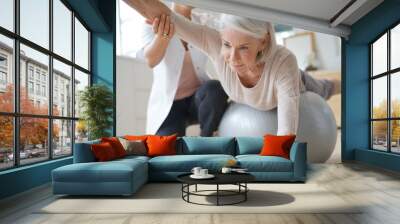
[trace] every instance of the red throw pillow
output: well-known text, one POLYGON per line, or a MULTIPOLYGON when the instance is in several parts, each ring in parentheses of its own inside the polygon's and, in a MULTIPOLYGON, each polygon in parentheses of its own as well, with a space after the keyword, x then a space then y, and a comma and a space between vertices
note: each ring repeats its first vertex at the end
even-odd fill
POLYGON ((262 149, 260 153, 260 155, 265 156, 278 156, 283 157, 287 159, 290 159, 290 150, 293 143, 295 141, 296 135, 274 136, 276 135, 265 135, 264 138, 264 144, 262 149))
POLYGON ((118 138, 114 137, 103 137, 102 139, 101 137, 101 142, 106 142, 110 143, 110 144, 115 152, 115 154, 118 158, 125 157, 126 155, 126 151, 121 143, 118 138))
POLYGON ((117 157, 114 150, 112 146, 109 142, 104 142, 97 144, 93 144, 91 145, 91 149, 96 159, 96 160, 101 162, 103 161, 107 161, 112 160, 117 158, 117 157))
POLYGON ((148 156, 155 157, 153 156, 170 155, 175 155, 176 153, 176 142, 177 136, 175 133, 174 135, 168 136, 155 136, 157 135, 152 136, 148 136, 146 142, 147 142, 148 150, 148 156))

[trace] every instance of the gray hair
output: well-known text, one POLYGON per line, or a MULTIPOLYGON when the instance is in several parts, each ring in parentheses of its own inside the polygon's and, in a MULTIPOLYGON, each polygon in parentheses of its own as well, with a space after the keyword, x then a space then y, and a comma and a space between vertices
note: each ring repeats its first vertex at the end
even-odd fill
POLYGON ((263 60, 264 59, 273 53, 276 47, 276 44, 274 26, 269 22, 263 21, 239 16, 227 14, 223 14, 220 18, 220 30, 227 28, 232 28, 256 38, 264 38, 268 32, 270 42, 268 47, 267 52, 262 51, 262 55, 258 55, 257 59, 263 60))
POLYGON ((266 34, 266 33, 270 33, 270 35, 275 35, 272 24, 269 22, 254 19, 233 15, 227 14, 223 14, 220 19, 220 26, 221 30, 227 27, 233 28, 239 31, 243 32, 252 36, 256 38, 264 38, 266 34))

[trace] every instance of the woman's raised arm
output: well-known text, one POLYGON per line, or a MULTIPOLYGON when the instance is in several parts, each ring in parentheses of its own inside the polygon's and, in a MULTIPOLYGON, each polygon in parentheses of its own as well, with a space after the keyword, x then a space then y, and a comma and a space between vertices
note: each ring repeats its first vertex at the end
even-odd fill
POLYGON ((157 17, 160 17, 162 14, 169 15, 171 14, 171 10, 164 4, 161 2, 157 0, 124 0, 127 4, 133 8, 144 17, 147 19, 151 20, 153 23, 153 19, 157 17))
POLYGON ((123 0, 128 4, 146 18, 152 21, 156 18, 160 18, 162 14, 171 16, 171 21, 174 25, 176 33, 180 38, 198 48, 207 54, 213 60, 217 58, 219 54, 222 43, 219 35, 218 31, 215 30, 203 25, 196 24, 185 18, 171 11, 166 5, 161 2, 157 0, 123 0))

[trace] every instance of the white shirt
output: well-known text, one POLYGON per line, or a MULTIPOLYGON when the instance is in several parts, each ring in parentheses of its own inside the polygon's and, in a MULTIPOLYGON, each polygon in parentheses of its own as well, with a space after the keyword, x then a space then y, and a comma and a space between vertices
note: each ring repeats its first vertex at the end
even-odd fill
MULTIPOLYGON (((153 82, 147 109, 146 132, 148 134, 155 134, 158 130, 168 115, 173 103, 176 93, 181 74, 184 59, 185 51, 180 39, 175 35, 171 39, 169 45, 163 58, 158 65, 153 68, 153 82)), ((188 45, 190 54, 197 77, 201 83, 209 79, 205 69, 207 61, 207 56, 202 53, 201 51, 189 44, 188 45)), ((144 47, 154 39, 154 33, 151 26, 143 23, 142 38, 142 49, 136 54, 137 58, 144 59, 144 47)), ((192 16, 192 20, 196 18, 192 16)))

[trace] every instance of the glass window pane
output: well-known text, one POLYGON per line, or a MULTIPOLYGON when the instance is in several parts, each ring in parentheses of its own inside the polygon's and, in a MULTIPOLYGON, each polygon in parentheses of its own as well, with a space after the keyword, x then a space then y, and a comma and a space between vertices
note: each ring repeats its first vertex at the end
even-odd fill
POLYGON ((65 117, 72 117, 72 77, 71 72, 72 74, 71 66, 65 64, 59 61, 54 59, 53 62, 53 115, 65 117))
POLYGON ((373 100, 373 113, 372 118, 387 118, 387 78, 386 76, 375 79, 374 78, 372 85, 373 91, 372 95, 373 97, 372 102, 373 100))
POLYGON ((0 116, 0 166, 0 170, 3 169, 7 168, 12 167, 14 163, 13 144, 13 128, 14 130, 13 122, 13 118, 10 116, 0 116))
POLYGON ((85 87, 89 85, 89 75, 80 71, 80 70, 75 69, 75 117, 78 117, 79 119, 81 112, 80 102, 80 98, 81 90, 82 92, 85 88, 85 87))
POLYGON ((400 153, 400 120, 395 120, 391 121, 391 152, 393 152, 400 153))
POLYGON ((48 119, 39 118, 21 117, 20 120, 20 164, 25 164, 32 163, 49 159, 48 146, 48 119))
POLYGON ((400 72, 398 72, 394 74, 391 74, 391 116, 394 117, 400 118, 400 87, 399 89, 400 83, 400 72))
POLYGON ((391 30, 391 50, 391 69, 394 69, 400 67, 400 24, 391 30))
POLYGON ((76 17, 75 20, 75 63, 86 69, 89 69, 89 33, 86 29, 76 17))
POLYGON ((14 5, 13 7, 14 1, 12 0, 1 0, 0 3, 0 7, 1 11, 0 16, 0 26, 7 29, 11 31, 14 31, 13 25, 14 26, 13 20, 14 14, 14 5))
POLYGON ((48 49, 49 43, 49 0, 34 0, 36 1, 28 0, 20 0, 20 32, 22 36, 31 41, 43 47, 48 49))
POLYGON ((373 70, 373 76, 380 74, 387 71, 387 34, 385 34, 374 43, 373 44, 372 62, 373 70))
POLYGON ((53 120, 53 136, 52 134, 53 140, 53 157, 59 157, 69 155, 73 154, 72 153, 72 121, 70 120, 53 120))
POLYGON ((20 107, 21 113, 29 114, 33 114, 48 115, 48 107, 49 103, 48 90, 49 81, 48 76, 48 64, 49 58, 48 56, 22 44, 21 43, 20 64, 20 107))
POLYGON ((387 151, 387 121, 373 121, 372 124, 372 135, 373 145, 373 149, 385 151, 387 151))
POLYGON ((88 141, 88 129, 85 121, 83 120, 77 120, 79 121, 75 121, 75 143, 88 141))
POLYGON ((53 23, 53 51, 69 60, 72 60, 71 55, 71 51, 72 45, 71 41, 72 35, 72 23, 71 25, 72 12, 59 0, 53 0, 53 18, 54 16, 53 23))
POLYGON ((13 40, 2 35, 0 35, 0 112, 14 112, 14 87, 13 58, 14 60, 13 53, 13 40))

